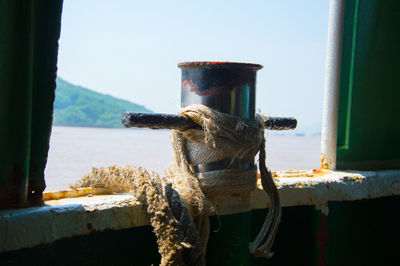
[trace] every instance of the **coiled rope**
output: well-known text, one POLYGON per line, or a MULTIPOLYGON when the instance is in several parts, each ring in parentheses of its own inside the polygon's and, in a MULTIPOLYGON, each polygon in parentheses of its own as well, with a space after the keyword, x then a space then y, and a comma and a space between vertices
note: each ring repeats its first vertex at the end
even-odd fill
POLYGON ((206 265, 205 256, 209 233, 209 215, 216 214, 212 205, 206 197, 215 194, 228 194, 247 193, 256 188, 257 178, 257 169, 255 165, 250 169, 229 169, 197 173, 193 170, 196 165, 215 162, 228 158, 238 160, 243 163, 253 163, 255 155, 259 152, 259 168, 261 175, 261 183, 270 200, 270 208, 265 221, 257 237, 249 246, 250 252, 256 256, 270 258, 273 254, 271 250, 281 217, 281 210, 279 196, 271 174, 265 164, 265 143, 263 122, 260 116, 253 120, 244 120, 239 117, 219 112, 203 105, 191 105, 182 109, 180 113, 188 117, 201 126, 202 130, 191 129, 183 131, 173 130, 172 139, 174 158, 171 168, 167 170, 162 178, 154 172, 150 173, 146 169, 129 166, 123 167, 93 168, 91 173, 83 177, 75 186, 80 187, 92 186, 97 187, 104 187, 113 192, 129 192, 136 193, 137 198, 144 206, 157 237, 158 249, 161 256, 161 265, 206 265))

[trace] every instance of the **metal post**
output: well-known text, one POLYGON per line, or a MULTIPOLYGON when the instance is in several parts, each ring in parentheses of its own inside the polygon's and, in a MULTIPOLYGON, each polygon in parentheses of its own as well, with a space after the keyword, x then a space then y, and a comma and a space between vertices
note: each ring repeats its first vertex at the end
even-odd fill
POLYGON ((344 25, 344 10, 345 0, 331 0, 330 5, 328 41, 327 49, 326 68, 326 76, 324 94, 323 117, 323 121, 321 143, 321 168, 326 169, 336 169, 336 164, 337 132, 338 128, 338 107, 340 84, 341 61, 342 53, 343 23, 344 25))
POLYGON ((0 208, 22 207, 26 204, 29 166, 30 146, 31 112, 32 80, 33 42, 33 33, 34 25, 32 16, 33 6, 33 1, 0 1, 0 16, 1 20, 0 27, 0 82, 1 86, 0 93, 0 208))
MULTIPOLYGON (((263 67, 257 64, 222 62, 185 62, 177 65, 182 69, 181 100, 181 106, 184 107, 193 104, 202 104, 221 112, 237 116, 246 119, 255 119, 255 94, 256 72, 263 67)), ((194 170, 196 172, 202 172, 229 169, 247 169, 253 166, 250 164, 244 164, 236 160, 229 158, 217 162, 197 166, 194 170)))
MULTIPOLYGON (((178 65, 182 70, 181 106, 184 107, 193 104, 203 104, 219 111, 238 116, 245 119, 255 119, 255 95, 256 73, 263 66, 254 64, 249 64, 218 62, 186 62, 178 65)), ((252 213, 248 212, 230 216, 214 216, 210 217, 211 224, 210 237, 208 244, 207 257, 207 262, 211 265, 217 265, 219 258, 224 258, 224 264, 229 265, 249 265, 251 260, 248 244, 251 240, 252 213)), ((197 166, 194 171, 199 173, 207 171, 230 169, 245 169, 252 166, 252 164, 244 164, 229 158, 216 162, 197 166)))
POLYGON ((44 174, 52 122, 52 114, 55 88, 55 84, 58 43, 60 32, 62 0, 25 1, 19 0, 0 1, 0 124, 0 208, 11 208, 42 203, 42 192, 45 187, 44 174))
POLYGON ((32 95, 32 113, 31 146, 30 165, 28 191, 28 201, 30 205, 37 205, 42 203, 42 193, 46 187, 45 183, 44 172, 47 160, 53 116, 53 105, 55 97, 58 47, 58 42, 60 35, 62 4, 63 0, 48 0, 44 1, 35 1, 35 56, 33 68, 32 95))

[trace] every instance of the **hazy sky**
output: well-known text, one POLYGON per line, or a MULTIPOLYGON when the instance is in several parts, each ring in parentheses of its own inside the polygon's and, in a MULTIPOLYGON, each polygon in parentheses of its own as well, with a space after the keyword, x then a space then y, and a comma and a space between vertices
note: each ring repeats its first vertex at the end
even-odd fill
POLYGON ((194 1, 177 1, 89 0, 64 0, 60 45, 58 63, 58 74, 69 82, 144 105, 156 112, 177 113, 180 100, 180 71, 177 67, 177 62, 202 60, 261 63, 265 67, 257 73, 257 106, 265 115, 286 116, 296 116, 301 126, 321 122, 329 5, 329 0, 300 0, 194 1))

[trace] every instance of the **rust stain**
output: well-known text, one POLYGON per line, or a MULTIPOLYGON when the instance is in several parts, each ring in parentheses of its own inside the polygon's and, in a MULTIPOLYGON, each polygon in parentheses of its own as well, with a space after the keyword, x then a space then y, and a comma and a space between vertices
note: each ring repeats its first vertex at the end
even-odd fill
POLYGON ((229 62, 227 61, 195 61, 191 62, 183 62, 178 64, 178 67, 183 69, 186 68, 218 68, 222 67, 227 68, 246 68, 258 70, 262 68, 263 68, 263 66, 258 64, 250 63, 229 62))
POLYGON ((212 87, 207 90, 199 90, 199 88, 197 84, 196 84, 191 80, 184 80, 181 85, 183 86, 181 87, 187 87, 187 90, 188 88, 190 92, 194 92, 196 94, 200 96, 209 96, 214 94, 222 90, 220 87, 215 87, 217 86, 212 87))
MULTIPOLYGON (((297 178, 302 177, 319 178, 329 174, 333 172, 331 170, 321 169, 310 169, 308 170, 289 170, 272 172, 272 177, 275 178, 297 178)), ((260 173, 258 173, 258 179, 260 179, 260 173)))
POLYGON ((52 191, 43 193, 43 197, 45 201, 52 200, 56 200, 66 198, 72 198, 86 196, 95 195, 99 195, 110 194, 109 191, 103 188, 83 187, 85 188, 71 189, 56 191, 52 191))
POLYGON ((344 179, 356 182, 356 183, 361 182, 365 179, 363 176, 357 175, 348 175, 344 177, 344 179))
POLYGON ((319 249, 318 264, 319 265, 321 266, 326 265, 326 258, 325 249, 328 244, 329 231, 328 227, 327 218, 324 214, 320 220, 320 221, 317 234, 317 241, 319 249))
POLYGON ((321 153, 321 164, 320 168, 323 169, 330 169, 330 166, 327 159, 325 154, 323 153, 321 153))
POLYGON ((324 174, 327 172, 323 169, 313 169, 312 171, 316 174, 324 174))
POLYGON ((196 92, 198 89, 197 83, 196 85, 192 80, 184 80, 181 85, 182 87, 186 87, 191 91, 192 91, 196 92))

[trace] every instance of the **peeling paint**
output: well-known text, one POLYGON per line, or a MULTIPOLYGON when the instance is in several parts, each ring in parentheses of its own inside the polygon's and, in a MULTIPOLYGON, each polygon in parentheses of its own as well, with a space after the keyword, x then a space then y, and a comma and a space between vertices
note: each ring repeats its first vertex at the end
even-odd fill
POLYGON ((43 193, 43 197, 45 201, 51 200, 55 200, 59 199, 68 198, 80 197, 94 195, 110 194, 111 193, 107 190, 103 188, 84 187, 86 188, 69 189, 65 190, 53 191, 45 192, 43 193))
POLYGON ((322 153, 321 154, 321 163, 320 168, 323 169, 332 169, 332 167, 333 167, 331 163, 329 162, 328 161, 326 154, 322 153))
MULTIPOLYGON (((328 201, 348 201, 375 198, 400 194, 400 170, 370 171, 353 171, 343 172, 320 169, 312 169, 310 170, 279 171, 273 173, 274 180, 277 186, 282 206, 287 207, 294 206, 313 205, 325 215, 329 214, 328 201)), ((261 209, 269 206, 269 201, 262 189, 260 180, 258 180, 258 189, 250 193, 247 199, 220 197, 215 198, 214 203, 219 214, 230 214, 247 211, 251 209, 261 209)))
POLYGON ((327 218, 326 216, 322 216, 318 227, 317 237, 317 241, 319 250, 318 263, 319 266, 323 266, 327 265, 326 262, 326 258, 325 249, 328 244, 329 231, 328 228, 327 218))

